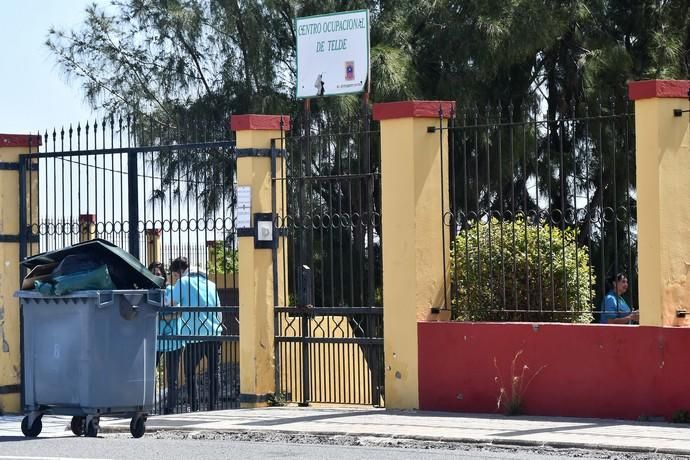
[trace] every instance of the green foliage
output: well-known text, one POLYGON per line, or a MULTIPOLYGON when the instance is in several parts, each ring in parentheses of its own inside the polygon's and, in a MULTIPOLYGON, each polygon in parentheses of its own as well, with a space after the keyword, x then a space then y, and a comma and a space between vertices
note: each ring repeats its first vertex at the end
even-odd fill
POLYGON ((275 407, 279 407, 287 405, 287 399, 285 394, 280 392, 270 393, 267 396, 267 402, 268 406, 275 407))
POLYGON ((516 321, 588 323, 592 321, 592 307, 594 276, 590 263, 588 249, 577 244, 575 231, 567 228, 563 230, 545 223, 534 224, 519 218, 512 221, 500 221, 494 218, 461 231, 455 240, 451 260, 451 266, 457 292, 453 300, 454 319, 470 321, 516 321))
POLYGON ((627 80, 647 78, 686 78, 690 72, 690 7, 687 1, 675 0, 665 1, 549 2, 530 0, 468 0, 461 2, 414 0, 322 2, 273 0, 262 1, 212 0, 114 0, 110 7, 88 6, 82 26, 70 31, 52 28, 46 42, 62 70, 82 83, 87 98, 95 106, 111 109, 127 104, 139 104, 143 110, 173 114, 177 108, 242 113, 276 113, 289 109, 295 91, 295 17, 365 8, 371 11, 372 101, 385 101, 403 98, 459 100, 463 105, 499 99, 517 104, 545 101, 552 116, 567 114, 574 110, 570 99, 594 101, 595 97, 625 99, 627 80))
POLYGON ((208 274, 225 274, 236 273, 238 266, 238 255, 237 251, 229 247, 222 241, 215 241, 213 246, 209 248, 209 259, 208 274))
POLYGON ((672 418, 672 422, 675 423, 690 423, 690 413, 686 410, 678 410, 673 414, 672 418))

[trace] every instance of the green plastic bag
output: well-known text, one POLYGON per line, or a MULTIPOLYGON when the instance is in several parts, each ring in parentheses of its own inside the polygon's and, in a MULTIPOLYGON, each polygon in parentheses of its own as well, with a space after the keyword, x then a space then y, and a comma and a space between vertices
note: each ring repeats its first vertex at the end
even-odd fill
POLYGON ((50 296, 54 295, 54 286, 50 282, 40 281, 34 281, 34 286, 35 290, 41 293, 42 295, 46 296, 50 296))
POLYGON ((101 265, 96 269, 64 275, 56 276, 50 281, 45 282, 35 281, 35 288, 44 295, 53 295, 62 296, 76 291, 91 290, 114 290, 115 286, 112 281, 106 265, 101 265))

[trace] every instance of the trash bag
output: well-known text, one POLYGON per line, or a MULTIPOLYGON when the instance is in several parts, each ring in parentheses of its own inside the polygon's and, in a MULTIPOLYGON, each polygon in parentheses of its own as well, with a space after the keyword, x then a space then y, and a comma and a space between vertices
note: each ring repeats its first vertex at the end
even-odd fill
POLYGON ((98 269, 104 263, 95 259, 91 256, 87 254, 77 254, 75 255, 68 255, 59 263, 52 273, 53 277, 73 274, 92 271, 98 269))
MULTIPOLYGON (((136 258, 124 250, 105 240, 95 239, 75 244, 65 248, 47 252, 30 257, 21 262, 22 266, 32 269, 39 265, 54 263, 60 263, 69 256, 80 256, 108 267, 110 277, 117 289, 145 289, 164 288, 164 279, 154 275, 136 258)), ((68 271, 83 263, 84 259, 74 259, 66 264, 64 270, 68 271)))
POLYGON ((35 281, 35 289, 43 295, 55 295, 59 296, 68 294, 72 292, 86 290, 113 290, 115 288, 106 265, 101 265, 95 269, 57 276, 48 281, 35 281))
POLYGON ((51 296, 54 295, 54 287, 52 283, 44 281, 40 281, 36 280, 38 281, 34 281, 34 289, 43 295, 47 296, 51 296))

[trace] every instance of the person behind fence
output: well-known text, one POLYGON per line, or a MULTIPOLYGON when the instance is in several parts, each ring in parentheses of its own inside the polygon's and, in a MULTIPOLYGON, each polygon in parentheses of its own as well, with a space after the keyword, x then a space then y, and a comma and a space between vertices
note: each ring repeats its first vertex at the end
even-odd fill
POLYGON ((609 289, 602 302, 600 322, 604 324, 634 324, 639 322, 639 311, 635 310, 633 311, 622 296, 628 290, 628 277, 623 273, 618 273, 606 279, 609 289))
MULTIPOLYGON (((173 413, 177 403, 177 394, 180 356, 184 345, 184 341, 164 338, 166 336, 171 336, 180 335, 179 326, 179 314, 171 313, 166 313, 159 316, 158 331, 159 338, 156 342, 156 368, 164 357, 164 373, 166 392, 165 403, 163 409, 163 414, 168 414, 173 413)), ((164 279, 165 287, 165 295, 164 306, 170 306, 171 299, 172 287, 168 282, 166 272, 162 263, 154 262, 147 267, 151 273, 164 279)))
POLYGON ((196 307, 200 311, 188 312, 183 312, 181 316, 181 334, 195 337, 186 341, 184 356, 184 367, 188 393, 192 411, 198 410, 197 389, 197 382, 195 376, 195 370, 205 357, 208 373, 208 392, 209 410, 214 410, 220 385, 220 356, 221 342, 211 338, 221 335, 221 318, 218 312, 205 311, 204 307, 220 307, 220 301, 215 284, 209 280, 205 272, 195 267, 190 267, 187 258, 181 257, 172 261, 170 269, 175 281, 171 294, 172 304, 178 304, 182 307, 196 307))

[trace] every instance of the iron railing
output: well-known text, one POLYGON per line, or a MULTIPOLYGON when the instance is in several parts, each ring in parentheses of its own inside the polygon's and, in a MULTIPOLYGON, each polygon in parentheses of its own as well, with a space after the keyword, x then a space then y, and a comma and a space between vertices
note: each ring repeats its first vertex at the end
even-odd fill
POLYGON ((164 414, 238 408, 240 399, 239 360, 239 306, 207 307, 177 307, 165 307, 159 314, 159 331, 156 360, 158 372, 156 386, 155 413, 164 414), (211 322, 210 317, 215 317, 217 322, 211 322))
MULTIPOLYGON (((160 233, 160 261, 151 259, 151 251, 140 249, 140 259, 145 266, 155 262, 162 262, 168 267, 171 261, 179 257, 187 257, 191 266, 200 267, 204 271, 214 271, 213 263, 215 258, 219 257, 216 245, 222 245, 224 253, 232 250, 233 246, 225 241, 210 241, 205 244, 178 244, 171 240, 169 233, 160 233)), ((77 221, 44 219, 38 225, 40 237, 38 243, 41 252, 55 250, 81 242, 81 230, 84 224, 77 221)), ((104 239, 125 250, 129 248, 129 232, 118 228, 113 228, 106 222, 95 222, 93 236, 104 239), (109 231, 105 231, 107 226, 109 231)), ((142 233, 139 237, 139 248, 145 248, 147 244, 146 236, 142 233)), ((218 263, 222 262, 218 258, 218 263)))
POLYGON ((636 215, 634 118, 627 106, 600 105, 593 110, 573 102, 579 111, 570 116, 553 119, 542 118, 539 110, 508 106, 473 110, 451 115, 448 127, 448 144, 442 145, 448 174, 449 200, 443 217, 451 250, 447 280, 450 293, 443 308, 452 309, 452 317, 461 320, 589 322, 598 320, 602 298, 609 288, 606 282, 608 275, 626 271, 631 287, 624 297, 633 309, 637 304, 637 238, 636 215))
POLYGON ((183 256, 206 271, 218 289, 221 305, 216 307, 182 307, 174 311, 182 320, 169 316, 174 312, 166 310, 159 324, 157 347, 160 357, 156 409, 158 413, 236 407, 239 403, 237 255, 237 234, 235 226, 236 161, 233 137, 228 128, 227 117, 206 120, 164 119, 130 114, 43 132, 41 146, 33 146, 20 159, 20 193, 25 204, 20 207, 20 258, 72 244, 84 238, 102 237, 125 249, 145 263, 160 262, 167 268, 172 259, 183 256), (192 330, 184 324, 198 324, 197 319, 214 315, 221 319, 219 326, 210 331, 192 330), (153 229, 159 234, 160 247, 147 250, 145 233, 153 229), (170 386, 172 375, 179 375, 174 387, 170 386), (172 348, 185 350, 176 357, 172 348), (79 221, 83 215, 89 216, 86 223, 79 221))

